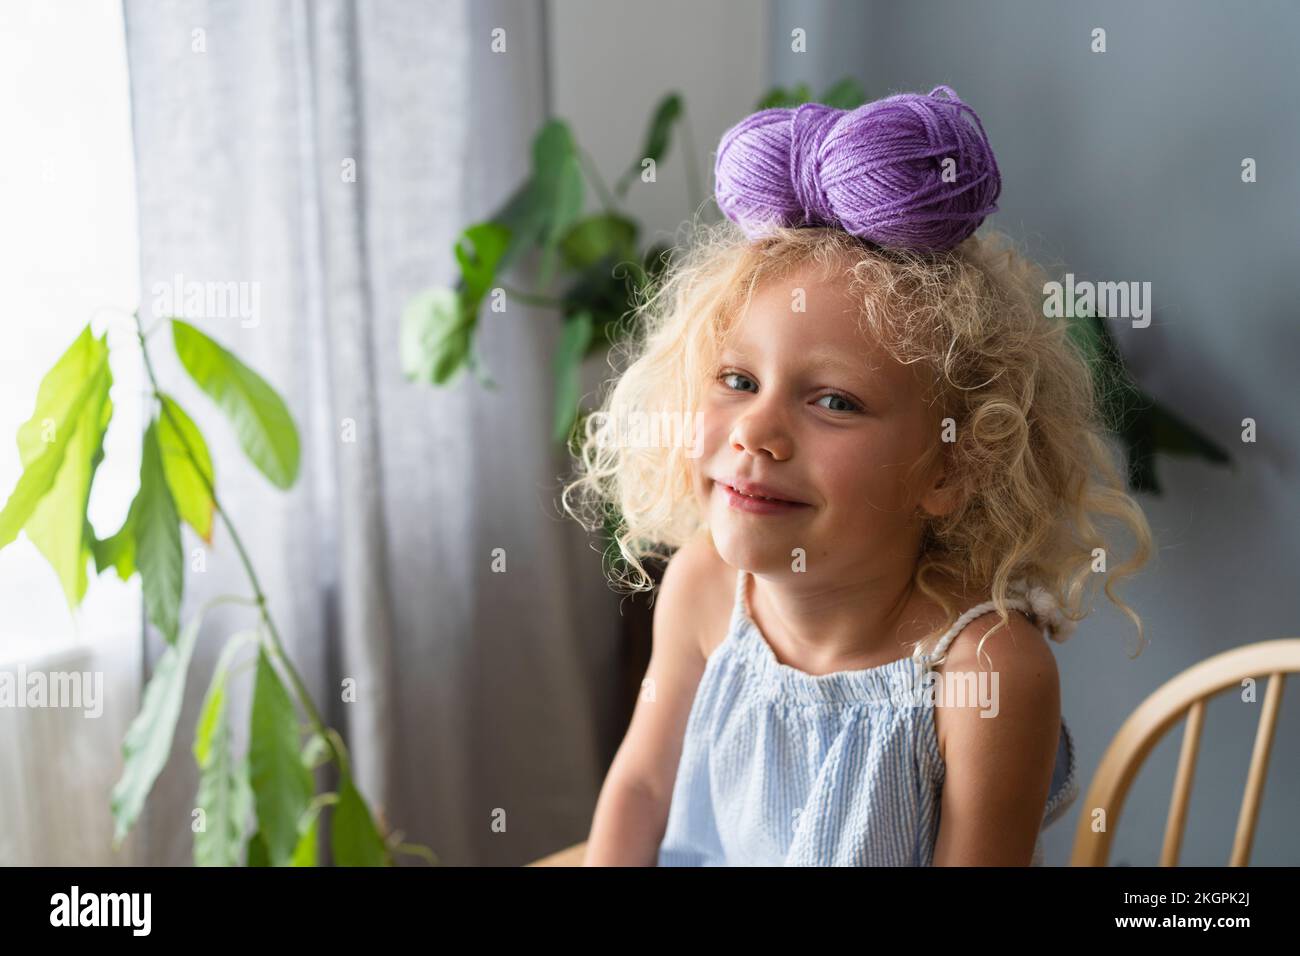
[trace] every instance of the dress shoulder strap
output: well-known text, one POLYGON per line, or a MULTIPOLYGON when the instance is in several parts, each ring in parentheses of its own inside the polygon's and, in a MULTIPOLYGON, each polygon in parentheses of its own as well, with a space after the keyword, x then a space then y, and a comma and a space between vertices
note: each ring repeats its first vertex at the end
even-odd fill
MULTIPOLYGON (((989 600, 973 606, 961 614, 953 624, 936 643, 929 656, 935 658, 944 654, 951 643, 964 629, 970 622, 983 615, 997 610, 995 601, 989 600)), ((1033 607, 1026 598, 1018 596, 1009 596, 1005 602, 1008 609, 1016 609, 1025 612, 1031 616, 1035 616, 1033 607)))
MULTIPOLYGON (((1007 608, 1021 610, 1055 642, 1063 642, 1071 636, 1077 625, 1076 620, 1066 616, 1053 596, 1042 586, 1027 586, 1024 579, 1018 578, 1010 584, 1006 601, 1007 608)), ((929 656, 937 657, 944 653, 954 638, 973 620, 982 615, 996 610, 996 605, 991 599, 965 611, 938 641, 929 656)))
POLYGON ((744 622, 749 616, 745 590, 747 571, 739 570, 737 574, 732 608, 728 630, 729 634, 733 634, 740 630, 744 622))

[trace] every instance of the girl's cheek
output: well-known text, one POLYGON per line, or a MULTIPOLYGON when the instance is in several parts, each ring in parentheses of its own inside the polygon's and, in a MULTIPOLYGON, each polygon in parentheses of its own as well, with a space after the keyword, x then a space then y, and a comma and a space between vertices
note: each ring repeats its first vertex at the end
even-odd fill
POLYGON ((723 417, 716 413, 705 409, 702 414, 700 430, 700 439, 705 457, 720 450, 724 440, 727 427, 723 417))

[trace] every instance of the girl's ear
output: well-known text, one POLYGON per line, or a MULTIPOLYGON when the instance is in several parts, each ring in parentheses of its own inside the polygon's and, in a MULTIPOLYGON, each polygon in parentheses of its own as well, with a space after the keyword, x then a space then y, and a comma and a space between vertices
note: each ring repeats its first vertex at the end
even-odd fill
POLYGON ((929 516, 938 517, 946 515, 956 508, 961 499, 961 490, 950 475, 946 467, 942 467, 919 501, 922 510, 929 516))

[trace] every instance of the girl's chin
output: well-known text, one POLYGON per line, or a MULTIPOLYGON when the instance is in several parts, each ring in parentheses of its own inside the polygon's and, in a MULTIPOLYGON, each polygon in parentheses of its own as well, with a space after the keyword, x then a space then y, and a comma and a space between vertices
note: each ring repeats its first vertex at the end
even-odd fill
POLYGON ((794 535, 774 527, 757 527, 729 516, 715 514, 710 524, 710 531, 716 552, 728 564, 736 568, 760 572, 788 567, 799 555, 792 553, 798 547, 805 555, 810 549, 808 536, 794 535))

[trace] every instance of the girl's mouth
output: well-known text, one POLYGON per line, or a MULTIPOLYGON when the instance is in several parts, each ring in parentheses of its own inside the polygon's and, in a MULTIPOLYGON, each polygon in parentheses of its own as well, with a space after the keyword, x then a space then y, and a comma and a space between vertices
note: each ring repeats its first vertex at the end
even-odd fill
POLYGON ((715 482, 716 486, 722 490, 727 499, 729 507, 742 512, 759 515, 784 515, 807 508, 806 504, 758 496, 745 495, 730 486, 720 482, 715 482))

